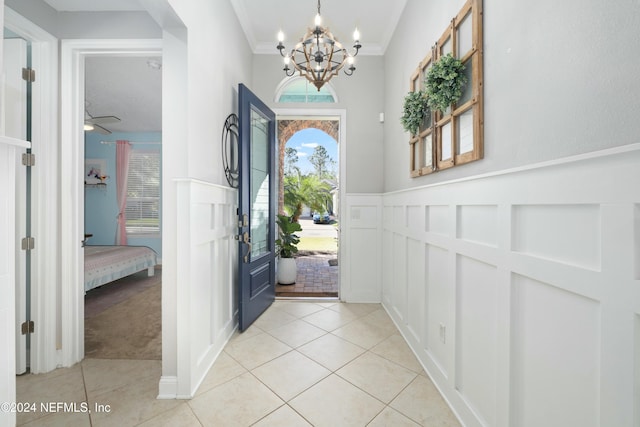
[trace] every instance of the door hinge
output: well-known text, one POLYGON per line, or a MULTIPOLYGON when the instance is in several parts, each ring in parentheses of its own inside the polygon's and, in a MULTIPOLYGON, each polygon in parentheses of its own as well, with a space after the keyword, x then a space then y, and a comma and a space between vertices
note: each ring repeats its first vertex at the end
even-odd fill
POLYGON ((242 216, 238 215, 238 226, 239 228, 248 227, 249 225, 249 218, 247 214, 243 214, 242 216))
POLYGON ((21 331, 22 335, 26 335, 28 333, 34 333, 34 322, 32 321, 26 321, 21 324, 21 331))
POLYGON ((29 68, 22 68, 22 79, 28 82, 35 82, 36 78, 36 74, 34 69, 29 68))
POLYGON ((28 167, 31 167, 35 165, 35 154, 29 153, 23 153, 22 156, 22 164, 28 167))
POLYGON ((33 237, 26 237, 22 239, 21 244, 22 250, 31 250, 35 248, 35 238, 33 237))

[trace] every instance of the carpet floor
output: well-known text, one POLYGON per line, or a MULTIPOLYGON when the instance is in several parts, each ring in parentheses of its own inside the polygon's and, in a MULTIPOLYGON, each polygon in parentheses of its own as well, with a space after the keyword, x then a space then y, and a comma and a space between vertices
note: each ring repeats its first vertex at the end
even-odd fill
POLYGON ((88 292, 85 297, 85 358, 161 360, 161 269, 157 268, 155 277, 146 277, 146 271, 124 278, 88 292))

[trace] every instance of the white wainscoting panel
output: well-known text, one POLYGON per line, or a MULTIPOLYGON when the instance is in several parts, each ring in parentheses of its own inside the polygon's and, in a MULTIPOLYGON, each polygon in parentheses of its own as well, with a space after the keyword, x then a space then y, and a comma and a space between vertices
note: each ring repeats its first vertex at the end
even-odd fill
MULTIPOLYGON (((425 283, 425 268, 412 268, 407 270, 407 312, 406 316, 407 322, 407 329, 414 339, 419 341, 425 332, 423 330, 425 313, 423 309, 423 305, 425 300, 425 294, 426 290, 423 284, 425 283)), ((419 266, 424 265, 425 255, 425 246, 421 241, 410 237, 407 241, 407 257, 406 264, 412 266, 419 266)))
POLYGON ((454 303, 454 288, 450 286, 454 276, 451 267, 451 259, 449 251, 434 245, 427 245, 426 252, 427 279, 426 284, 426 300, 425 304, 426 314, 426 340, 424 344, 424 348, 430 356, 430 360, 443 378, 447 378, 453 367, 452 350, 451 340, 455 313, 451 308, 454 303))
POLYGON ((383 282, 380 287, 382 303, 442 394, 465 426, 640 426, 640 210, 640 143, 520 168, 382 195, 383 282))
POLYGON ((393 274, 393 281, 391 297, 393 309, 399 320, 406 324, 407 310, 407 289, 409 285, 407 278, 407 237, 402 235, 396 234, 393 238, 392 250, 393 274))
POLYGON ((524 426, 559 425, 562 419, 562 425, 599 426, 599 405, 598 401, 600 372, 599 364, 600 338, 600 304, 596 301, 514 273, 512 299, 512 395, 515 403, 512 413, 512 425, 524 426))
POLYGON ((177 355, 178 373, 177 378, 164 378, 160 381, 164 391, 163 398, 170 398, 167 388, 175 382, 175 398, 191 398, 237 326, 237 306, 235 297, 237 261, 237 243, 234 239, 236 228, 237 190, 193 179, 177 180, 178 217, 178 260, 176 292, 177 314, 177 355))
POLYGON ((456 389, 464 396, 467 403, 486 425, 495 425, 497 400, 496 392, 497 364, 497 335, 498 321, 497 298, 498 287, 497 267, 458 254, 457 260, 456 315, 456 389))
POLYGON ((443 206, 433 205, 431 206, 426 206, 427 212, 427 231, 438 234, 447 235, 450 229, 449 206, 443 206))
POLYGON ((348 193, 342 211, 340 226, 341 233, 340 244, 340 297, 343 301, 354 302, 380 302, 382 282, 382 233, 381 226, 382 210, 381 206, 382 196, 377 194, 358 194, 348 193))
POLYGON ((513 251, 532 255, 558 262, 563 262, 598 271, 600 270, 600 214, 598 205, 586 204, 582 205, 521 205, 513 207, 512 226, 513 251))
POLYGON ((634 223, 633 232, 633 240, 634 248, 633 252, 635 256, 633 257, 634 261, 634 272, 636 280, 640 280, 640 205, 635 205, 633 211, 633 225, 634 223))
POLYGON ((497 233, 498 227, 497 206, 464 206, 458 206, 457 218, 458 222, 457 227, 457 237, 463 240, 483 244, 494 247, 497 247, 497 233))
POLYGON ((640 352, 640 313, 636 313, 634 317, 635 318, 634 337, 634 369, 635 374, 634 385, 634 394, 635 398, 634 413, 634 426, 640 425, 640 352))

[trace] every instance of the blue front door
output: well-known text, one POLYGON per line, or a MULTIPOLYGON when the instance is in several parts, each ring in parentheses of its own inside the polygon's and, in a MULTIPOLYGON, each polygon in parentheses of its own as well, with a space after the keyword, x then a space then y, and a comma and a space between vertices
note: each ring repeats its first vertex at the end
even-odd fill
POLYGON ((239 329, 244 332, 275 300, 275 260, 276 206, 275 159, 276 147, 275 130, 276 122, 275 113, 271 110, 244 85, 239 84, 239 153, 240 157, 239 208, 239 273, 240 279, 239 294, 239 329))

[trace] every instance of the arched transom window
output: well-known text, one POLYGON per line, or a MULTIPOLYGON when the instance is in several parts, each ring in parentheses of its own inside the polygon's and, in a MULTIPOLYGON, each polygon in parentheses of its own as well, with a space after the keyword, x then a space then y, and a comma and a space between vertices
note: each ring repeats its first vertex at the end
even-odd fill
POLYGON ((280 84, 276 92, 275 101, 278 103, 337 103, 337 98, 335 91, 331 85, 327 83, 318 91, 316 87, 309 82, 306 78, 299 76, 284 79, 280 84))

